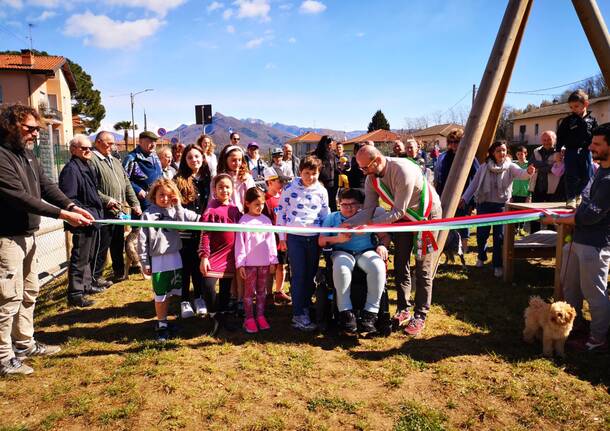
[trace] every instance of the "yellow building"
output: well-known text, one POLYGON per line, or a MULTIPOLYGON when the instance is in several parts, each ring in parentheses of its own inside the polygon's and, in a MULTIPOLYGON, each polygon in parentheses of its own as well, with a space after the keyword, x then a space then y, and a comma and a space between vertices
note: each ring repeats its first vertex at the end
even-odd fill
POLYGON ((57 56, 42 56, 34 55, 28 50, 22 50, 20 55, 12 55, 0 54, 0 104, 8 104, 19 103, 37 108, 47 125, 51 127, 53 144, 67 145, 73 134, 71 94, 76 91, 76 82, 65 57, 57 56))

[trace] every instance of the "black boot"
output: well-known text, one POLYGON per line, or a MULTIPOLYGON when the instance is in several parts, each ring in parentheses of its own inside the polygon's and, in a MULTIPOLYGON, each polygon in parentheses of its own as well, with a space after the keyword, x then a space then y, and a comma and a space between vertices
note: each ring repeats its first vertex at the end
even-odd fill
POLYGON ((377 318, 376 314, 365 310, 361 310, 360 317, 358 324, 359 328, 359 332, 364 335, 371 335, 377 332, 376 326, 375 326, 377 318))
POLYGON ((80 296, 69 297, 68 300, 68 305, 72 307, 74 307, 83 308, 92 306, 95 302, 82 295, 78 295, 80 296))
POLYGON ((341 330, 349 334, 355 334, 357 331, 357 327, 356 318, 352 310, 345 310, 340 313, 339 319, 340 321, 340 326, 341 330))

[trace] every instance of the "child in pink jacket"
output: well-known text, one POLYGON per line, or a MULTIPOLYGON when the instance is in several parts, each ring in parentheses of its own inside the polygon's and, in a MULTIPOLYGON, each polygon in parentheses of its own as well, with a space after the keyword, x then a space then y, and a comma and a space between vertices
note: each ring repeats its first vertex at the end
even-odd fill
MULTIPOLYGON (((259 330, 267 330, 271 328, 264 315, 267 283, 270 273, 275 273, 275 267, 278 262, 277 255, 277 247, 274 232, 238 232, 235 239, 235 265, 241 277, 245 280, 243 296, 245 317, 243 328, 249 333, 255 333, 259 330), (254 316, 254 299, 256 295, 256 320, 254 316)), ((245 213, 241 218, 239 223, 252 226, 272 225, 271 220, 262 213, 265 203, 265 193, 256 187, 252 187, 245 193, 244 206, 245 213)))

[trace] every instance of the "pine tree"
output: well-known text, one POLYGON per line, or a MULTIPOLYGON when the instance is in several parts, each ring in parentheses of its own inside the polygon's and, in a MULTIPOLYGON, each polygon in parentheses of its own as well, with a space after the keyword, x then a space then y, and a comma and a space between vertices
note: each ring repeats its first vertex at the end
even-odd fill
POLYGON ((381 110, 378 110, 373 116, 371 121, 368 126, 368 133, 379 129, 390 130, 390 125, 381 110))
POLYGON ((101 95, 100 91, 93 88, 93 82, 91 76, 84 71, 81 66, 68 59, 68 63, 76 81, 77 91, 72 95, 73 101, 73 105, 72 110, 74 115, 79 115, 87 129, 86 133, 91 133, 98 129, 102 120, 105 116, 106 112, 105 108, 101 102, 101 95))
MULTIPOLYGON (((124 132, 124 140, 126 145, 128 144, 129 132, 132 128, 132 124, 131 121, 121 121, 114 124, 113 128, 117 131, 123 130, 124 132)), ((135 129, 137 129, 137 125, 135 125, 135 129)))

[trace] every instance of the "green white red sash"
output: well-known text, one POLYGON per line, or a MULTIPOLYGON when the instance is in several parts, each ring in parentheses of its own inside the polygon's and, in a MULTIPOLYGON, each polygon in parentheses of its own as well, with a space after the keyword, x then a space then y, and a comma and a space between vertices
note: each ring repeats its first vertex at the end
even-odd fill
MULTIPOLYGON (((433 205, 432 198, 432 193, 429 184, 424 175, 422 175, 422 190, 420 196, 420 202, 417 211, 407 207, 405 218, 412 222, 429 221, 433 205)), ((422 231, 415 233, 416 237, 413 246, 413 250, 417 259, 421 259, 427 254, 439 250, 432 231, 422 231)), ((373 187, 381 199, 387 204, 394 207, 394 198, 388 187, 378 177, 372 176, 372 183, 373 187)))

